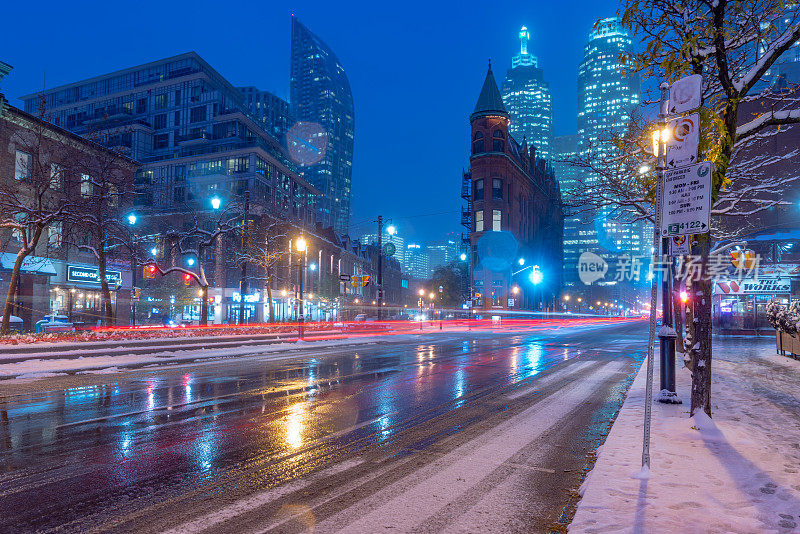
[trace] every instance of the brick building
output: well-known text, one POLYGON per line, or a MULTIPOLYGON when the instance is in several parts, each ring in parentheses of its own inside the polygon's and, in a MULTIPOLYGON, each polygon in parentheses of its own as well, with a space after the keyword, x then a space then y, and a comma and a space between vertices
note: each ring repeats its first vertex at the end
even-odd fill
POLYGON ((561 288, 563 247, 563 211, 559 186, 550 167, 523 138, 522 144, 509 135, 510 120, 490 67, 474 111, 471 116, 471 144, 470 171, 464 175, 463 195, 469 205, 461 220, 470 228, 469 238, 472 267, 470 280, 474 306, 481 309, 537 309, 552 308, 561 288))
MULTIPOLYGON (((39 202, 52 206, 60 204, 70 208, 47 223, 33 252, 22 261, 19 281, 13 296, 12 315, 22 319, 22 330, 29 331, 47 315, 62 315, 72 321, 95 325, 103 316, 99 270, 97 258, 79 246, 98 246, 93 237, 76 229, 77 210, 86 207, 86 197, 94 198, 98 193, 87 188, 97 188, 98 177, 85 174, 89 168, 102 169, 106 174, 114 172, 119 195, 107 195, 109 213, 119 213, 119 219, 129 208, 131 200, 121 193, 133 187, 134 175, 139 163, 8 104, 0 93, 0 185, 5 199, 0 208, 2 218, 26 222, 31 229, 45 211, 55 211, 52 207, 38 209, 39 202), (19 199, 18 207, 12 199, 19 199)), ((109 282, 113 317, 116 324, 128 324, 131 314, 131 274, 129 258, 111 250, 106 259, 106 277, 109 282)), ((3 229, 0 233, 0 292, 4 305, 15 260, 24 242, 17 230, 3 229)))

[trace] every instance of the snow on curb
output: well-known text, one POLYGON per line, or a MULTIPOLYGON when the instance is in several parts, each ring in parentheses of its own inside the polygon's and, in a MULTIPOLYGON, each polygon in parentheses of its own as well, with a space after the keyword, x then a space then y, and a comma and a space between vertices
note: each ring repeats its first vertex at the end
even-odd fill
MULTIPOLYGON (((569 529, 570 533, 621 532, 786 532, 800 530, 800 463, 800 411, 791 407, 800 405, 800 362, 779 379, 767 378, 757 362, 729 362, 720 360, 715 365, 715 378, 712 387, 713 420, 703 412, 689 419, 690 373, 685 369, 678 370, 677 387, 685 405, 654 403, 651 446, 651 470, 642 470, 641 462, 646 364, 641 367, 624 404, 598 456, 594 469, 589 473, 580 490, 582 497, 569 529)), ((772 367, 781 356, 770 355, 763 361, 772 367)), ((657 362, 654 373, 657 384, 659 374, 657 362)))

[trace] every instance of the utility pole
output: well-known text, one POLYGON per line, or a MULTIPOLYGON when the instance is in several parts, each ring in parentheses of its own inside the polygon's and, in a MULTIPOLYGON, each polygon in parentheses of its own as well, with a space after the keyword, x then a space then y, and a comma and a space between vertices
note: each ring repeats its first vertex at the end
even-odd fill
POLYGON ((382 272, 383 264, 382 266, 383 244, 382 236, 383 226, 383 218, 380 214, 377 221, 378 225, 378 262, 377 285, 377 299, 376 299, 378 307, 377 316, 377 320, 381 322, 382 316, 383 295, 382 284, 382 272))
MULTIPOLYGON (((249 220, 250 196, 249 187, 245 192, 245 199, 242 228, 242 249, 243 257, 246 258, 246 254, 249 248, 250 235, 249 220)), ((245 296, 248 290, 247 283, 247 262, 246 259, 242 261, 240 280, 240 295, 239 318, 239 324, 245 324, 245 296)))

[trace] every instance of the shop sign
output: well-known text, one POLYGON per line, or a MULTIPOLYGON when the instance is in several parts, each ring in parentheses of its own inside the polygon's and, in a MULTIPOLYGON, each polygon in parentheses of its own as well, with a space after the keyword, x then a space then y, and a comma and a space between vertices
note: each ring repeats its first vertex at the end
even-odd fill
MULTIPOLYGON (((244 295, 244 303, 258 303, 260 300, 260 292, 254 292, 256 293, 244 295)), ((242 295, 238 292, 233 292, 232 297, 233 302, 239 303, 242 302, 242 295)))
POLYGON ((791 282, 789 278, 774 278, 770 279, 750 279, 723 281, 715 281, 714 294, 735 295, 755 294, 762 293, 785 294, 790 292, 791 282))
MULTIPOLYGON (((99 276, 99 269, 94 267, 77 266, 73 265, 68 265, 67 270, 67 282, 90 283, 100 283, 99 276)), ((113 285, 120 286, 122 285, 122 274, 120 271, 106 270, 106 280, 113 285)))

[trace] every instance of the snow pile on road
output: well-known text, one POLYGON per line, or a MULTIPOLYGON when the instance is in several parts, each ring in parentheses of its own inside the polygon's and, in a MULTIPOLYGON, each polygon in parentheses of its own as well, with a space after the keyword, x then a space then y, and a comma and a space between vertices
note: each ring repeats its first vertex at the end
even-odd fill
MULTIPOLYGON (((280 359, 296 357, 296 351, 302 349, 321 349, 335 346, 374 343, 376 338, 365 337, 352 339, 339 339, 312 341, 304 341, 299 348, 295 341, 265 345, 187 350, 155 348, 150 354, 129 354, 127 347, 117 347, 107 350, 105 355, 75 358, 31 359, 19 362, 0 364, 0 379, 37 379, 75 373, 109 374, 124 371, 124 368, 175 364, 217 360, 233 357, 263 357, 269 359, 280 359)), ((411 336, 395 336, 391 339, 401 340, 411 336)))
POLYGON ((688 418, 690 382, 688 369, 678 371, 678 391, 686 405, 653 404, 651 467, 649 476, 642 476, 641 461, 646 365, 642 367, 591 472, 582 486, 582 498, 568 532, 784 532, 800 528, 800 363, 772 353, 748 361, 716 361, 712 390, 713 420, 701 412, 693 418, 688 418))

